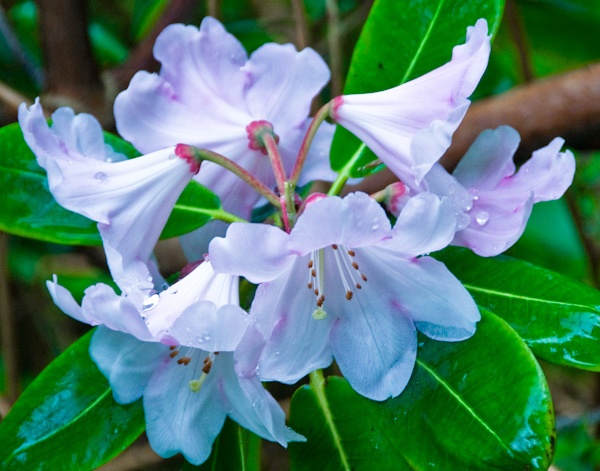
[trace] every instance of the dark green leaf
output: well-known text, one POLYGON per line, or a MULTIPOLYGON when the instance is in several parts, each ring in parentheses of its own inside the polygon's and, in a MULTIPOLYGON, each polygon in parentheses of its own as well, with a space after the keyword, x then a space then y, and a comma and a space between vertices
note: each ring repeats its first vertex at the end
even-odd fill
MULTIPOLYGON (((0 215, 0 230, 16 235, 51 242, 75 245, 100 245, 101 241, 96 227, 96 223, 80 215, 66 210, 57 204, 47 188, 46 173, 37 163, 34 155, 24 141, 19 125, 15 123, 0 129, 0 186, 5 194, 0 215)), ((189 232, 203 225, 211 219, 211 211, 220 209, 220 200, 211 192, 193 180, 182 193, 161 236, 163 238, 169 238, 189 232)), ((117 152, 131 158, 140 155, 132 145, 115 136, 105 132, 105 141, 117 152)))
MULTIPOLYGON (((391 88, 424 74, 449 61, 453 47, 465 42, 467 26, 474 25, 478 18, 486 18, 491 32, 496 32, 502 15, 505 0, 476 0, 468 2, 455 2, 447 0, 424 0, 405 2, 394 0, 376 0, 355 48, 343 94, 374 92, 391 88)), ((351 159, 355 170, 376 158, 351 133, 338 127, 333 142, 331 154, 332 169, 341 170, 351 159), (358 152, 362 155, 355 163, 353 157, 358 152)))
POLYGON ((600 291, 556 273, 507 256, 488 258, 479 257, 466 249, 450 248, 436 254, 436 258, 444 262, 470 292, 478 304, 500 316, 510 324, 538 357, 550 362, 600 372, 600 291))
POLYGON ((182 471, 201 470, 199 471, 229 470, 260 471, 260 451, 261 439, 257 436, 241 427, 230 419, 228 417, 223 428, 213 445, 211 454, 207 461, 198 466, 194 466, 186 462, 182 471))
POLYGON ((119 405, 114 401, 109 385, 90 358, 88 352, 92 331, 75 343, 46 368, 26 390, 15 404, 8 415, 0 424, 0 468, 4 470, 50 470, 75 469, 79 471, 95 469, 121 452, 141 434, 144 428, 143 408, 140 401, 127 405, 119 405))
POLYGON ((290 425, 298 432, 307 437, 307 443, 291 443, 292 469, 297 470, 422 470, 429 469, 452 470, 522 470, 547 469, 551 461, 554 441, 552 404, 546 383, 538 364, 527 347, 504 321, 490 313, 484 312, 475 335, 466 341, 454 343, 439 342, 422 338, 416 366, 407 388, 396 398, 381 402, 374 402, 360 396, 342 378, 329 378, 324 388, 314 384, 298 389, 292 400, 290 425))

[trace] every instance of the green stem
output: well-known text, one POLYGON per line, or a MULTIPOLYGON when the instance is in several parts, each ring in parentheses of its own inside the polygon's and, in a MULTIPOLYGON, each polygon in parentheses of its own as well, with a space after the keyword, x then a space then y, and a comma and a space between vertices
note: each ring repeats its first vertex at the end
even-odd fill
POLYGON ((207 215, 214 219, 215 219, 230 223, 236 222, 240 222, 244 223, 248 221, 222 209, 206 209, 202 208, 199 212, 207 215))
POLYGON ((318 369, 309 374, 311 388, 314 392, 321 407, 327 423, 331 432, 335 447, 338 450, 342 466, 345 471, 351 471, 351 467, 342 446, 341 438, 336 428, 325 391, 325 379, 322 370, 318 369))
POLYGON ((281 205, 278 196, 251 174, 243 168, 223 155, 207 150, 183 144, 177 144, 175 151, 176 155, 185 158, 192 158, 198 161, 208 161, 219 165, 229 171, 233 173, 240 178, 268 200, 275 207, 281 209, 281 205))
POLYGON ((294 191, 300 176, 301 171, 306 160, 310 147, 319 128, 323 121, 330 115, 334 101, 331 101, 325 105, 316 113, 311 122, 301 145, 300 150, 290 177, 289 182, 292 191, 294 191))
POLYGON ((354 166, 358 160, 362 157, 364 150, 367 146, 363 143, 346 163, 342 169, 338 173, 336 180, 334 181, 327 194, 329 196, 334 196, 339 195, 344 186, 347 181, 351 176, 351 172, 354 166))

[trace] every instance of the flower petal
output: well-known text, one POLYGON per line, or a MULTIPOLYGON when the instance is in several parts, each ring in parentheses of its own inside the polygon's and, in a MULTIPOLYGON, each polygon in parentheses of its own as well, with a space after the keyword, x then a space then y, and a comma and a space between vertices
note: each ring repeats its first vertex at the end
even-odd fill
POLYGON ((154 451, 164 458, 170 457, 180 452, 191 463, 197 465, 203 462, 209 457, 213 443, 223 426, 226 415, 219 390, 219 380, 211 370, 199 392, 193 392, 188 383, 201 377, 204 357, 200 350, 195 350, 188 365, 178 365, 176 361, 171 361, 166 353, 164 361, 158 365, 144 393, 144 406, 149 442, 154 451))
POLYGON ((279 405, 263 386, 256 375, 248 377, 238 377, 235 373, 232 355, 220 355, 214 366, 220 369, 219 373, 221 377, 221 386, 224 396, 228 415, 240 425, 263 438, 280 443, 282 446, 286 446, 288 441, 305 441, 304 437, 294 432, 285 425, 285 414, 279 405))
POLYGON ((214 270, 219 273, 243 276, 253 283, 259 283, 270 280, 278 276, 293 260, 294 256, 287 247, 289 236, 283 231, 273 226, 262 224, 233 223, 229 226, 225 238, 216 238, 209 244, 209 255, 214 270))
POLYGON ((409 185, 418 184, 428 171, 450 145, 452 134, 460 123, 470 103, 467 97, 472 94, 487 65, 490 49, 490 38, 487 34, 487 23, 481 18, 475 26, 468 28, 466 44, 454 47, 451 61, 423 76, 389 90, 369 94, 344 96, 335 103, 334 115, 337 122, 355 134, 403 181, 409 185))
POLYGON ((308 206, 299 218, 291 233, 290 248, 298 253, 303 255, 333 244, 341 244, 353 248, 367 245, 371 245, 391 236, 391 227, 384 211, 377 202, 364 193, 356 192, 348 195, 342 199, 338 197, 327 197, 314 202, 308 206))
POLYGON ((112 389, 115 400, 121 404, 127 404, 140 398, 154 372, 156 365, 163 360, 169 351, 168 347, 159 343, 141 341, 130 335, 112 330, 100 325, 93 336, 90 348, 90 356, 103 374, 107 378, 112 389))
POLYGON ((452 203, 446 198, 440 199, 432 193, 420 193, 410 199, 402 210, 393 229, 394 237, 379 244, 380 247, 395 251, 409 258, 435 251, 444 248, 452 241, 456 228, 456 219, 452 203))
POLYGON ((329 333, 334 318, 330 315, 323 319, 315 319, 312 314, 317 308, 315 295, 312 290, 307 288, 308 271, 305 267, 310 257, 299 257, 291 269, 273 281, 261 284, 258 288, 250 311, 255 320, 255 325, 268 340, 261 356, 259 366, 261 380, 273 380, 286 383, 293 383, 315 369, 328 366, 333 359, 329 345, 329 333))
POLYGON ((324 61, 314 50, 307 48, 299 52, 290 44, 283 45, 271 43, 266 43, 255 51, 242 69, 248 74, 250 83, 246 97, 250 112, 253 116, 260 117, 276 124, 274 128, 275 133, 281 133, 286 127, 295 128, 302 126, 309 113, 312 100, 328 82, 330 77, 329 69, 324 61))

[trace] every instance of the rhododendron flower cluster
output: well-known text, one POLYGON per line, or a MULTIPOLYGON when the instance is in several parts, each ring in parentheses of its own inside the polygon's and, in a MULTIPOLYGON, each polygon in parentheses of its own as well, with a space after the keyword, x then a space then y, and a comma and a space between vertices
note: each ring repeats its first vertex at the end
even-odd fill
POLYGON ((410 380, 417 356, 417 331, 440 341, 460 341, 473 335, 481 315, 469 293, 445 266, 428 255, 451 244, 464 246, 485 257, 503 252, 520 237, 534 202, 560 198, 573 179, 574 159, 558 137, 517 170, 512 159, 520 137, 508 126, 484 132, 451 175, 438 163, 470 104, 469 99, 486 67, 491 45, 484 19, 467 29, 465 44, 455 46, 450 62, 412 81, 382 92, 335 97, 310 119, 311 102, 329 80, 329 68, 313 49, 298 51, 291 45, 266 44, 248 57, 240 43, 215 19, 206 18, 200 27, 171 25, 158 37, 153 53, 162 66, 159 73, 139 72, 114 103, 118 132, 145 155, 129 160, 106 145, 99 125, 93 117, 61 107, 47 124, 39 100, 29 108, 22 104, 18 117, 26 140, 47 173, 49 188, 58 203, 97 222, 109 268, 118 290, 100 283, 87 289, 80 305, 55 277, 47 286, 55 303, 70 317, 98 327, 89 350, 92 358, 109 381, 116 401, 127 404, 143 396, 149 440, 155 451, 165 457, 179 452, 196 465, 206 460, 227 416, 258 435, 281 444, 305 438, 285 426, 285 414, 260 381, 292 382, 335 361, 355 391, 375 401, 400 395, 410 380), (298 194, 297 187, 315 180, 336 180, 328 159, 335 123, 347 128, 362 140, 400 179, 390 189, 371 196, 357 191, 342 198, 334 194, 298 194), (189 262, 177 276, 168 277, 154 261, 153 251, 179 195, 193 179, 218 195, 222 206, 208 225, 180 238, 189 262), (249 307, 239 304, 239 276, 258 286, 249 307), (249 223, 256 205, 270 205, 269 220, 249 223), (396 218, 393 225, 378 196, 396 218))

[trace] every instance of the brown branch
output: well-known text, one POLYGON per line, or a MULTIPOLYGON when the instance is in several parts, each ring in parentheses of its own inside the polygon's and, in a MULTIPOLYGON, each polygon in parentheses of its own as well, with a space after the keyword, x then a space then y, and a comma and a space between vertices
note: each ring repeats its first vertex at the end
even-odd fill
POLYGON ((306 19, 306 15, 304 9, 304 4, 302 0, 291 0, 292 11, 295 27, 295 44, 297 48, 301 50, 308 46, 310 42, 309 31, 306 19))
POLYGON ((219 0, 207 0, 207 12, 208 16, 210 16, 214 18, 219 18, 220 13, 220 9, 219 0))
POLYGON ((17 399, 19 392, 19 383, 18 358, 17 351, 14 313, 11 307, 8 267, 8 236, 4 233, 0 233, 0 327, 2 359, 4 363, 5 369, 6 397, 11 403, 17 399))
POLYGON ((331 82, 330 87, 332 96, 337 96, 342 94, 343 87, 341 65, 342 52, 341 47, 341 38, 339 20, 339 9, 337 4, 337 0, 326 0, 326 4, 328 27, 327 37, 328 41, 328 54, 331 70, 331 82))
POLYGON ((83 0, 37 0, 40 16, 40 30, 42 47, 46 72, 46 83, 45 91, 51 96, 60 97, 80 103, 83 107, 93 109, 102 106, 102 92, 103 88, 98 67, 94 59, 87 31, 87 3, 83 0))
POLYGON ((525 82, 531 82, 536 79, 532 69, 526 33, 524 27, 522 18, 515 0, 507 0, 505 8, 505 16, 509 29, 518 52, 519 61, 523 78, 525 82))

